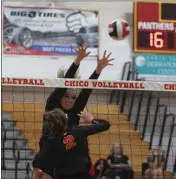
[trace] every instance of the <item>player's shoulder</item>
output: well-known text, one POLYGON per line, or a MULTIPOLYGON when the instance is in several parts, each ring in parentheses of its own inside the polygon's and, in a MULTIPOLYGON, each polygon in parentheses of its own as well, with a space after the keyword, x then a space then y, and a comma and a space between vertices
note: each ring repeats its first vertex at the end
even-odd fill
POLYGON ((78 131, 80 128, 80 126, 69 126, 71 127, 67 127, 66 132, 68 133, 72 133, 78 131))
POLYGON ((50 136, 48 139, 49 143, 51 148, 54 148, 58 150, 62 149, 63 142, 63 138, 65 138, 61 135, 57 135, 53 136, 50 136))
POLYGON ((62 140, 62 136, 60 135, 53 135, 49 136, 46 136, 42 137, 42 140, 45 142, 54 143, 56 140, 58 143, 61 138, 62 140))
POLYGON ((48 136, 43 138, 43 142, 48 143, 49 145, 53 145, 51 144, 55 143, 55 141, 58 141, 58 137, 56 136, 48 136))
POLYGON ((72 126, 74 127, 67 128, 66 133, 64 134, 73 136, 75 137, 78 138, 84 138, 85 137, 84 132, 84 130, 80 127, 82 126, 72 126))

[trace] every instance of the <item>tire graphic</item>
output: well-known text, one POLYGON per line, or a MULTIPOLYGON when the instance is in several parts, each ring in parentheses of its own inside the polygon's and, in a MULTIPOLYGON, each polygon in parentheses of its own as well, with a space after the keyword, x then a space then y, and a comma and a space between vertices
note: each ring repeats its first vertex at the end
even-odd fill
POLYGON ((14 32, 14 41, 16 45, 22 46, 26 48, 31 48, 33 44, 33 36, 32 32, 27 28, 19 27, 15 29, 14 32))

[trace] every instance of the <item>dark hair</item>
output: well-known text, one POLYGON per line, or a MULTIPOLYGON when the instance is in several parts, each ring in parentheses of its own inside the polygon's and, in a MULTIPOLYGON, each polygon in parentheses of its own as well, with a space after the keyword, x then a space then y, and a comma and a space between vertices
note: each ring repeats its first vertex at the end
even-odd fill
POLYGON ((108 163, 106 159, 100 158, 101 159, 97 160, 94 166, 95 176, 96 178, 99 174, 99 170, 97 170, 97 166, 99 165, 102 160, 104 164, 104 166, 102 171, 102 175, 103 177, 106 171, 109 167, 108 163))
POLYGON ((51 111, 45 112, 43 116, 43 123, 44 123, 43 125, 45 133, 45 135, 52 135, 63 134, 65 130, 65 129, 67 126, 67 120, 68 122, 66 115, 61 109, 57 108, 51 111))

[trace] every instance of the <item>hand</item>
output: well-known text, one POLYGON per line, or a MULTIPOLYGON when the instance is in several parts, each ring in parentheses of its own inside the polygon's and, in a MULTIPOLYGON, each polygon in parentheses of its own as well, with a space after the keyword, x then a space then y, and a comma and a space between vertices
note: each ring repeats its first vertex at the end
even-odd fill
POLYGON ((66 21, 66 25, 69 31, 74 33, 78 33, 83 26, 87 26, 87 21, 86 17, 87 19, 86 15, 85 15, 80 11, 76 12, 75 12, 67 16, 66 21))
POLYGON ((103 57, 101 60, 99 56, 97 56, 97 66, 96 71, 97 73, 101 73, 102 70, 107 66, 111 66, 114 64, 109 63, 115 59, 109 59, 112 53, 109 53, 106 57, 106 51, 105 49, 103 57))
POLYGON ((75 64, 79 65, 78 64, 82 61, 81 60, 87 57, 90 53, 91 52, 87 52, 87 50, 88 46, 84 47, 80 47, 78 46, 75 50, 77 53, 77 58, 76 56, 75 64))
POLYGON ((84 111, 80 112, 81 113, 77 115, 81 117, 80 118, 84 120, 84 122, 91 123, 92 122, 94 118, 90 110, 84 109, 84 111))
POLYGON ((45 173, 43 173, 41 177, 41 179, 54 179, 52 177, 45 173))
POLYGON ((33 171, 33 177, 31 178, 36 179, 41 179, 43 173, 40 169, 36 168, 34 168, 33 171))

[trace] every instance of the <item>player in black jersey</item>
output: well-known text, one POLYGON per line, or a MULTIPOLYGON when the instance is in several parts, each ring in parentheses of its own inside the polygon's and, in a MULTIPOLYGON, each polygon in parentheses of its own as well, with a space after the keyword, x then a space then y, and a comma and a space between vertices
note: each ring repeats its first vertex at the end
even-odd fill
MULTIPOLYGON (((47 100, 45 110, 48 111, 58 108, 62 109, 68 116, 68 125, 71 126, 75 126, 79 125, 79 117, 77 114, 84 110, 90 95, 92 91, 92 89, 82 89, 82 90, 77 98, 76 93, 74 89, 60 88, 56 88, 50 95, 47 100)), ((77 54, 78 54, 75 60, 70 67, 66 73, 64 77, 65 78, 74 78, 76 72, 82 60, 89 55, 89 51, 87 54, 87 47, 78 47, 76 50, 77 54)), ((101 60, 97 55, 97 66, 95 70, 92 74, 89 79, 98 79, 98 78, 102 71, 106 66, 112 65, 110 62, 114 59, 110 59, 111 52, 107 56, 105 51, 103 56, 101 60)))
MULTIPOLYGON (((108 121, 99 119, 94 119, 90 112, 84 111, 79 116, 84 119, 85 122, 93 123, 87 126, 69 127, 67 122, 68 120, 64 112, 59 109, 54 109, 54 111, 46 112, 44 116, 45 120, 44 124, 48 135, 42 140, 44 140, 42 149, 39 154, 37 154, 33 162, 33 168, 40 168, 42 171, 56 179, 88 179, 92 177, 88 173, 91 166, 91 162, 88 150, 88 146, 87 137, 90 135, 105 131, 109 129, 110 125, 108 121), (55 172, 49 169, 53 167, 55 168, 55 172), (48 166, 52 165, 52 167, 48 166)), ((41 176, 35 176, 35 179, 39 179, 41 176)))

